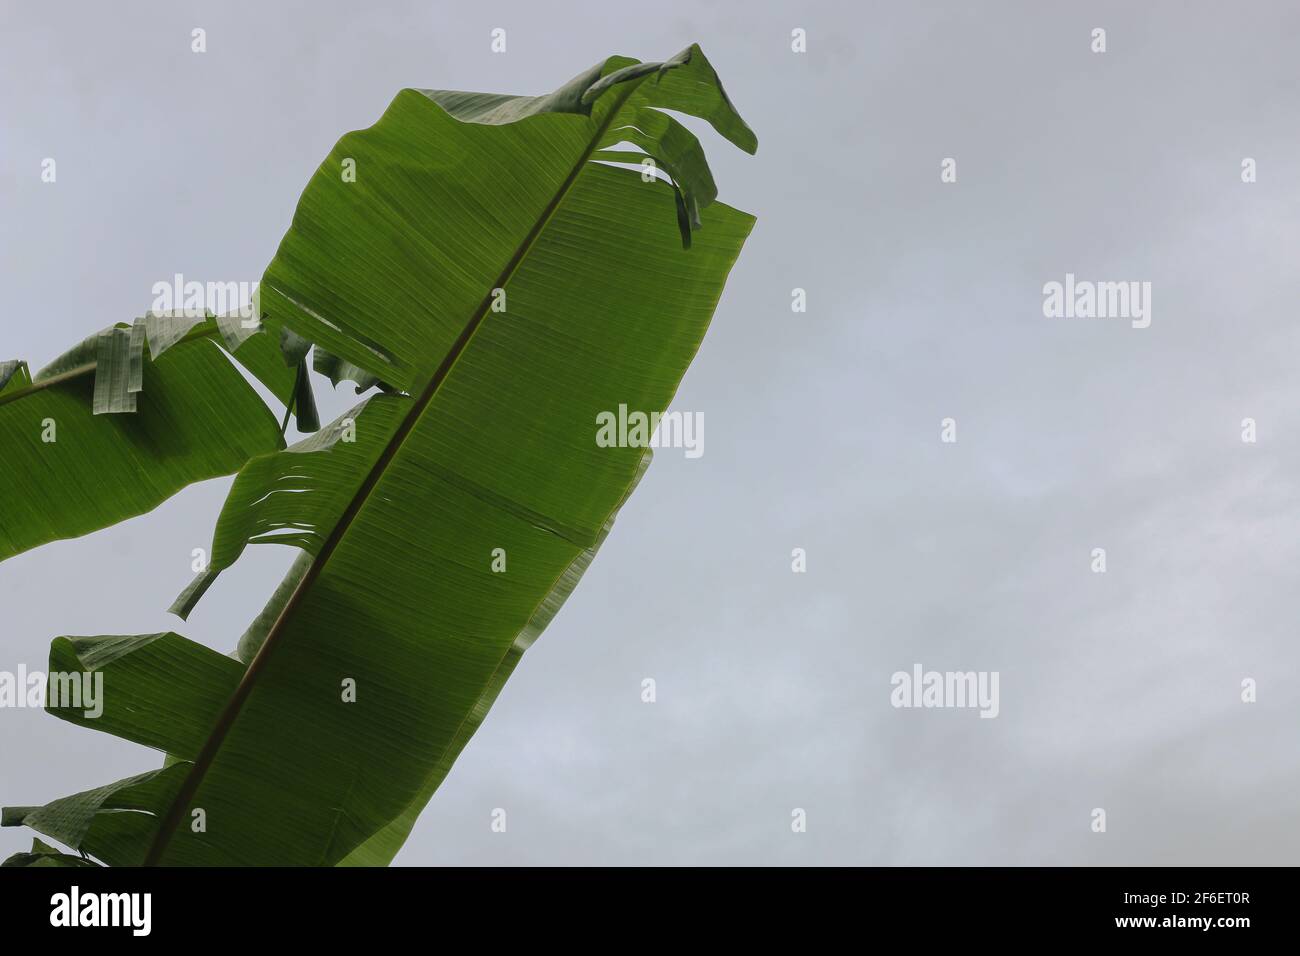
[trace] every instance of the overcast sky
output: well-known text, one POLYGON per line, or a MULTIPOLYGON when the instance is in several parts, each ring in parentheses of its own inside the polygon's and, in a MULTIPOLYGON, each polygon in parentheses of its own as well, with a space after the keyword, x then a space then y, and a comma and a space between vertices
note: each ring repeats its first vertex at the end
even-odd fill
MULTIPOLYGON (((0 241, 6 302, 0 320, 0 356, 42 364, 95 329, 140 315, 160 279, 258 280, 309 176, 342 133, 371 124, 403 86, 541 94, 612 53, 657 61, 699 41, 761 143, 753 158, 698 125, 724 200, 759 217, 674 407, 705 414, 704 456, 662 450, 576 594, 523 662, 421 819, 397 863, 815 864, 1295 863, 1300 846, 1300 612, 1300 326, 1298 322, 1300 7, 1278 3, 662 3, 210 2, 6 3, 0 10, 0 241), (890 676, 913 668, 999 672, 1000 713, 892 708, 890 676), (1043 285, 1070 272, 1082 279, 1151 282, 1150 322, 1043 316, 1043 285), (57 159, 57 183, 39 181, 43 158, 57 159), (791 571, 791 549, 806 548, 807 573, 791 571), (807 290, 807 313, 791 312, 793 288, 807 290), (489 50, 494 27, 506 29, 507 52, 489 50), (206 30, 207 53, 191 53, 193 28, 206 30), (940 182, 944 158, 956 158, 957 182, 940 182), (496 807, 508 811, 507 833, 489 829, 496 807), (1107 573, 1092 572, 1093 548, 1106 548, 1107 573), (1093 28, 1106 29, 1106 53, 1091 52, 1093 28), (645 677, 657 681, 657 703, 640 700, 645 677), (1258 702, 1241 701, 1243 679, 1257 681, 1258 702), (941 442, 942 419, 955 419, 957 442, 941 442), (1257 442, 1242 442, 1242 419, 1257 421, 1257 442), (1093 808, 1106 809, 1106 833, 1092 832, 1093 808), (807 52, 791 51, 793 29, 806 30, 807 52), (793 809, 806 810, 807 832, 792 832, 793 809), (1255 159, 1257 182, 1242 182, 1244 158, 1255 159)), ((293 559, 289 548, 252 548, 184 624, 163 610, 190 578, 191 549, 208 545, 229 478, 191 487, 145 517, 0 564, 0 670, 43 669, 52 636, 173 630, 227 652, 293 559)), ((159 766, 157 753, 29 710, 0 710, 0 804, 40 803, 159 766)), ((31 831, 4 829, 0 856, 30 846, 31 831)), ((324 418, 351 404, 319 379, 324 418)))

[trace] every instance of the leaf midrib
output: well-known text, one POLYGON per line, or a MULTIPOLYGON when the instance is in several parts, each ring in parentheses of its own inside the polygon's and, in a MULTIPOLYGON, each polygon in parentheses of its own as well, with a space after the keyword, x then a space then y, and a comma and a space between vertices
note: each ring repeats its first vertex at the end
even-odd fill
MULTIPOLYGON (((0 396, 0 406, 22 399, 54 386, 95 372, 98 366, 97 359, 44 378, 36 380, 22 387, 0 396)), ((200 325, 189 331, 180 339, 173 343, 172 347, 200 340, 214 340, 220 333, 216 323, 209 325, 200 325)), ((233 358, 235 349, 227 349, 227 353, 233 358)))
POLYGON ((24 398, 58 384, 87 374, 95 370, 97 366, 97 362, 90 362, 29 384, 4 395, 0 395, 0 406, 24 398))
POLYGON ((395 457, 489 312, 493 301, 493 289, 503 288, 518 269, 578 179, 626 101, 645 78, 627 82, 557 192, 489 290, 392 436, 333 528, 273 624, 213 728, 162 820, 142 865, 158 866, 184 813, 238 717, 261 672, 290 620, 395 457))

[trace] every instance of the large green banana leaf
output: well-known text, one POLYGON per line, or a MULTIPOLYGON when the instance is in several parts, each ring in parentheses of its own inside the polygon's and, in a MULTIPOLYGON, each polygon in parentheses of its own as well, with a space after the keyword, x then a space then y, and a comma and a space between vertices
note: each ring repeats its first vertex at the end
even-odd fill
MULTIPOLYGON (((218 347, 216 319, 181 321, 151 315, 131 326, 109 328, 87 340, 32 377, 23 361, 0 363, 0 561, 49 541, 86 534, 150 510, 190 483, 234 472, 252 457, 284 446, 270 411, 218 347)), ((284 400, 293 397, 284 384, 293 377, 268 335, 260 335, 241 344, 237 358, 284 400)))
POLYGON ((697 349, 754 219, 714 200, 713 180, 693 135, 659 108, 694 114, 749 152, 757 145, 697 46, 660 65, 612 57, 545 98, 404 90, 373 127, 344 136, 313 177, 260 288, 265 325, 318 344, 336 374, 407 393, 377 395, 295 448, 252 459, 240 472, 217 524, 212 567, 176 603, 183 616, 248 543, 290 543, 304 552, 229 659, 174 634, 55 640, 50 666, 103 672, 107 702, 98 718, 63 705, 52 713, 167 752, 168 768, 36 808, 13 808, 4 822, 26 824, 110 863, 319 865, 387 863, 483 718, 512 669, 573 589, 649 461, 646 447, 598 447, 597 416, 622 405, 649 412, 665 409, 697 349), (651 180, 600 161, 625 140, 656 159, 673 181, 651 180), (354 161, 355 182, 339 174, 346 159, 354 161))

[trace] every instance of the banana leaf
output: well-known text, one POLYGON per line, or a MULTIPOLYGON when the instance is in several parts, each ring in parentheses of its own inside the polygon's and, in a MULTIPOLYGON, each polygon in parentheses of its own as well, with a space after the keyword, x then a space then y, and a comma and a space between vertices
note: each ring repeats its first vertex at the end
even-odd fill
POLYGON ((14 854, 1 863, 0 867, 38 867, 42 868, 55 867, 67 868, 72 867, 97 867, 94 862, 85 858, 63 853, 36 837, 31 851, 14 854))
POLYGON ((32 379, 23 363, 16 363, 0 393, 0 561, 50 541, 83 535, 148 511, 190 483, 236 472, 248 459, 283 446, 280 431, 270 410, 212 341, 199 337, 175 344, 156 360, 133 350, 133 330, 117 327, 95 336, 32 379))
POLYGON ((264 325, 316 343, 336 372, 354 372, 403 394, 375 395, 309 440, 253 459, 241 470, 217 524, 213 566, 176 604, 185 615, 248 543, 285 543, 303 552, 235 651, 239 673, 179 635, 60 639, 51 653, 67 666, 102 670, 109 693, 123 696, 94 721, 64 707, 51 712, 169 753, 164 779, 130 780, 82 795, 61 815, 24 808, 5 822, 73 820, 50 835, 105 861, 171 865, 369 865, 389 862, 518 663, 573 590, 650 460, 646 447, 601 447, 596 440, 598 416, 623 404, 648 413, 665 409, 700 344, 754 218, 716 201, 703 157, 673 126, 644 115, 664 108, 697 115, 747 152, 757 146, 698 46, 660 64, 612 57, 542 98, 404 89, 374 127, 344 135, 309 183, 260 289, 264 325), (679 176, 650 182, 603 159, 634 128, 639 149, 664 155, 679 176), (103 832, 123 791, 140 807, 131 833, 103 832), (354 161, 355 180, 339 175, 346 159, 354 161))

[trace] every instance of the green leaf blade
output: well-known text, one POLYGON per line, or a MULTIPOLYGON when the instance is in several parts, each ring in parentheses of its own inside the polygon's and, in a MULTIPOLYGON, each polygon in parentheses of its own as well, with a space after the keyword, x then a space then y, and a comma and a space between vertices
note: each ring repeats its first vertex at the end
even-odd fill
POLYGON ((140 368, 141 391, 125 391, 130 377, 130 332, 117 329, 109 346, 124 359, 105 380, 118 382, 104 392, 135 404, 135 413, 98 415, 92 412, 99 376, 84 374, 52 377, 0 396, 0 446, 6 450, 0 480, 0 561, 53 540, 79 536, 149 511, 190 483, 236 472, 249 458, 282 446, 277 425, 268 408, 210 341, 192 341, 173 346, 159 362, 145 361, 140 368))

